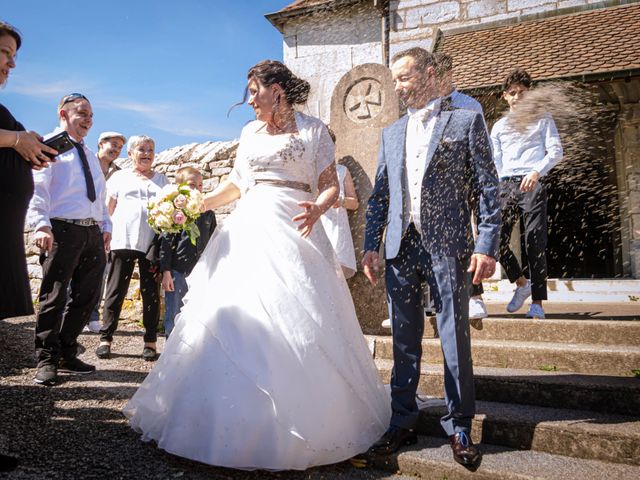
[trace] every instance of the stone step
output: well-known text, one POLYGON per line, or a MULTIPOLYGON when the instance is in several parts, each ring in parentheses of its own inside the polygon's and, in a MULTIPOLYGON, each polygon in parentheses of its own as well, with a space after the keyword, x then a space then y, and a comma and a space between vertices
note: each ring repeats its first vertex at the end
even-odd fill
MULTIPOLYGON (((535 370, 507 369, 480 367, 474 367, 474 373, 476 397, 479 400, 541 406, 546 407, 588 410, 625 415, 638 415, 640 411, 640 380, 630 377, 597 376, 535 370)), ((423 364, 418 391, 422 394, 440 398, 444 393, 443 365, 423 364)), ((375 359, 378 370, 384 383, 389 383, 393 361, 389 359, 375 359)))
MULTIPOLYGON (((640 369, 640 347, 591 344, 575 345, 571 344, 494 340, 474 340, 472 342, 472 353, 474 366, 527 369, 538 369, 599 375, 634 376, 634 370, 640 369)), ((392 359, 392 340, 390 336, 367 336, 374 358, 392 359)), ((423 355, 421 360, 425 363, 440 364, 443 360, 439 339, 422 339, 423 355)))
MULTIPOLYGON (((472 437, 474 441, 523 450, 530 450, 571 457, 640 466, 640 417, 598 413, 580 410, 558 409, 493 402, 476 401, 477 412, 472 425, 472 437)), ((418 431, 426 435, 439 436, 444 435, 439 419, 447 413, 443 399, 427 398, 420 402, 421 413, 418 427, 418 431)))
POLYGON ((614 464, 590 459, 580 459, 534 451, 525 451, 484 444, 479 445, 484 457, 476 471, 471 471, 454 462, 448 442, 442 438, 420 436, 418 444, 402 449, 391 457, 374 459, 373 465, 388 471, 427 479, 448 480, 598 480, 606 479, 633 480, 640 478, 640 467, 633 465, 614 464))
MULTIPOLYGON (((640 346, 640 321, 581 320, 563 319, 548 319, 542 320, 523 318, 506 318, 493 316, 480 320, 470 320, 472 339, 485 340, 508 340, 542 342, 584 344, 625 345, 640 346)), ((429 317, 429 323, 425 325, 425 337, 434 338, 437 334, 437 329, 434 317, 429 317)))
MULTIPOLYGON (((628 303, 640 303, 640 280, 636 279, 549 279, 547 282, 548 302, 574 302, 607 303, 611 302, 628 303)), ((507 279, 502 280, 488 280, 483 282, 485 302, 509 302, 515 288, 507 279)))

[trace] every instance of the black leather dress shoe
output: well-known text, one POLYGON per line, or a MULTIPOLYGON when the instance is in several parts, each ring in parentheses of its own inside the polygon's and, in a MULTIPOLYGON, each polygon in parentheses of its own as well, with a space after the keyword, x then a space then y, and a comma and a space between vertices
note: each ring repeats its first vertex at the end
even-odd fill
POLYGON ((368 453, 376 455, 388 455, 395 452, 402 447, 417 443, 417 435, 415 431, 402 428, 401 427, 391 426, 379 440, 369 449, 368 453))
POLYGON ((454 435, 449 436, 449 439, 453 453, 454 460, 462 465, 471 466, 479 462, 482 457, 481 453, 473 443, 469 435, 464 432, 459 432, 454 435))

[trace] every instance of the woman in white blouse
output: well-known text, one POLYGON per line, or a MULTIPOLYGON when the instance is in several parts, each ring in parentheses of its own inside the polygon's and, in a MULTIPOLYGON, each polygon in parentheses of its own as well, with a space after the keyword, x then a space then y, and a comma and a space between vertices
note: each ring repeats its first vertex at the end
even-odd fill
POLYGON ((154 140, 146 136, 132 136, 127 145, 128 155, 133 163, 132 168, 118 171, 107 181, 107 199, 113 226, 110 261, 103 313, 103 326, 100 332, 101 340, 95 354, 100 358, 109 358, 111 353, 111 345, 117 326, 124 299, 128 289, 135 262, 137 259, 140 279, 140 287, 143 303, 144 346, 142 356, 145 360, 152 361, 157 358, 156 343, 160 309, 159 296, 159 286, 151 270, 152 264, 145 257, 155 235, 147 221, 147 204, 169 182, 165 176, 152 170, 155 146, 154 140))

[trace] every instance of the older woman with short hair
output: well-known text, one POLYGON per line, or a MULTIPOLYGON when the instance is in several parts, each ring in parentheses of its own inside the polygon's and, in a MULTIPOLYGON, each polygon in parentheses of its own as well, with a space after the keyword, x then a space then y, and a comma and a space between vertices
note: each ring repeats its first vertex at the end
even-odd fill
POLYGON ((95 353, 100 358, 109 358, 111 353, 111 345, 136 260, 138 264, 143 305, 144 345, 142 356, 146 361, 153 361, 157 358, 156 345, 160 306, 159 299, 160 295, 159 286, 151 269, 152 263, 145 257, 155 235, 147 221, 147 203, 161 191, 162 187, 169 183, 166 177, 152 169, 154 157, 155 143, 149 136, 131 136, 127 145, 128 156, 133 163, 132 168, 115 172, 107 183, 107 195, 113 226, 110 260, 111 264, 108 275, 103 314, 103 326, 100 331, 101 341, 95 353))

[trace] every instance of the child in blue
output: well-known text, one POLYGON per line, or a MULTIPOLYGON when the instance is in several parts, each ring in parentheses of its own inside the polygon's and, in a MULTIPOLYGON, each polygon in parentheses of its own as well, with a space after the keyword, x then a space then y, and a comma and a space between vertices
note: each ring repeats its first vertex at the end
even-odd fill
MULTIPOLYGON (((166 233, 161 235, 159 245, 159 268, 163 275, 162 286, 165 292, 165 307, 164 330, 168 337, 174 326, 175 319, 183 304, 183 298, 187 291, 186 277, 190 274, 197 261, 204 250, 216 226, 216 219, 213 211, 206 211, 195 221, 201 233, 196 241, 196 245, 193 245, 186 232, 176 233, 166 233)), ((177 184, 185 183, 192 188, 202 191, 203 183, 203 178, 200 172, 192 167, 183 167, 176 172, 175 180, 177 184)))

